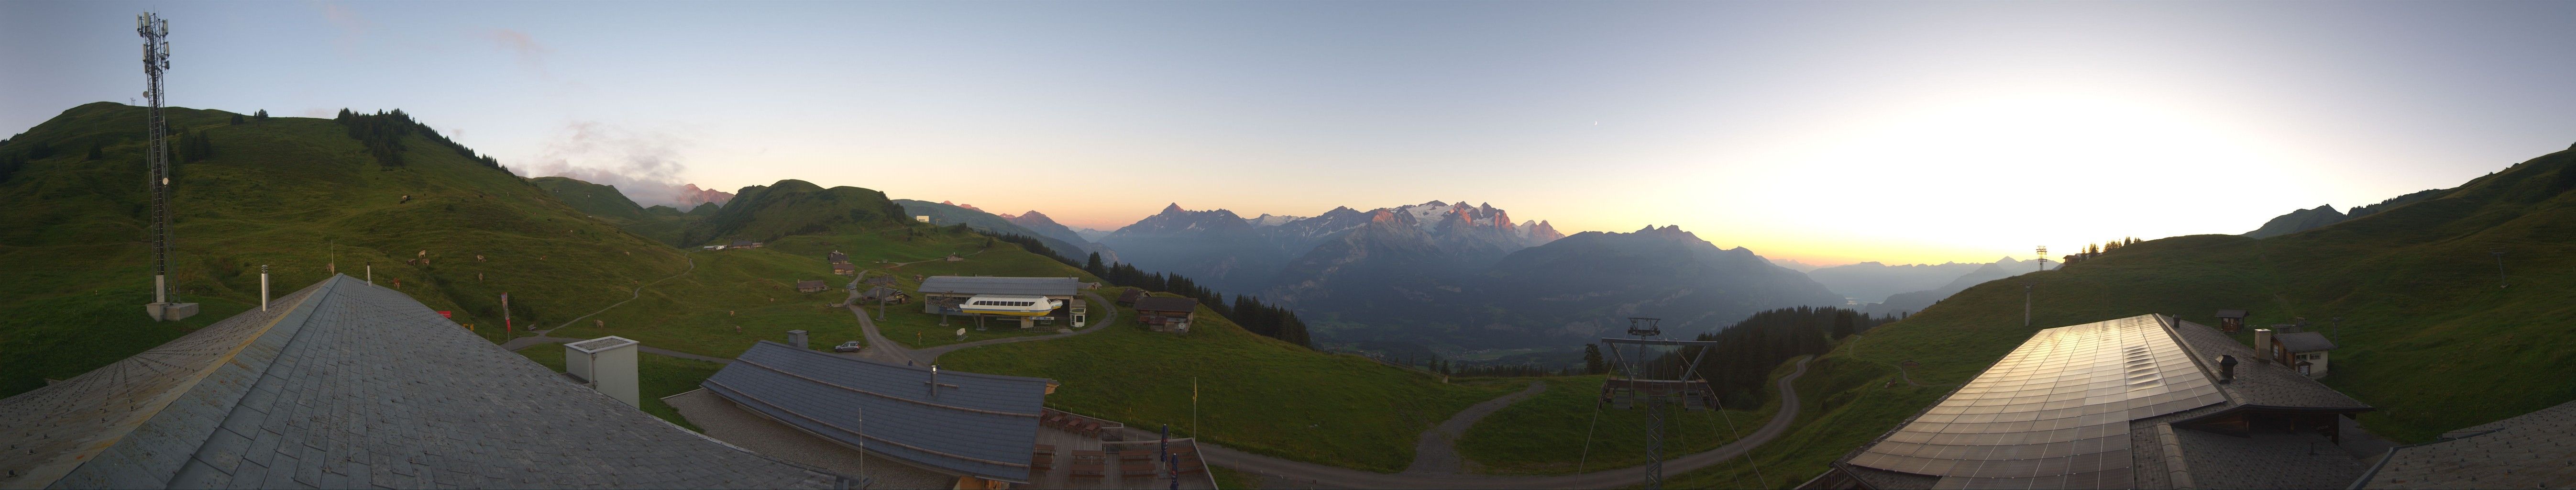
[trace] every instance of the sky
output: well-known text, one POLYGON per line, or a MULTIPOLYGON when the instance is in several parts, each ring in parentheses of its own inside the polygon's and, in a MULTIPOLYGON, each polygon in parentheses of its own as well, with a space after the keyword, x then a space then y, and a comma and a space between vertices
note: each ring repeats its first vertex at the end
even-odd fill
POLYGON ((0 2, 0 134, 22 131, 80 103, 133 100, 143 88, 132 17, 148 9, 170 18, 174 62, 165 84, 174 106, 302 116, 397 108, 527 175, 568 175, 617 184, 649 205, 679 182, 728 191, 787 179, 882 190, 892 197, 965 203, 1002 214, 1036 209, 1070 226, 1115 229, 1165 207, 1308 216, 1342 205, 1362 209, 1435 201, 1487 203, 1569 233, 1676 225, 1716 244, 1809 263, 1985 261, 2118 238, 2245 232, 2290 209, 2365 205, 2413 191, 2449 187, 2576 142, 2576 2, 1705 2, 845 2, 19 2, 0 2))

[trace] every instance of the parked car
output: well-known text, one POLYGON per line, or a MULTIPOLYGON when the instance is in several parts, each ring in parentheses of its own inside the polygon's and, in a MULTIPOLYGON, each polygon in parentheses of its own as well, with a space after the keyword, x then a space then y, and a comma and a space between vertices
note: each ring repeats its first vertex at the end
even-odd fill
POLYGON ((862 350, 861 341, 853 340, 836 346, 832 349, 837 352, 854 352, 862 350))

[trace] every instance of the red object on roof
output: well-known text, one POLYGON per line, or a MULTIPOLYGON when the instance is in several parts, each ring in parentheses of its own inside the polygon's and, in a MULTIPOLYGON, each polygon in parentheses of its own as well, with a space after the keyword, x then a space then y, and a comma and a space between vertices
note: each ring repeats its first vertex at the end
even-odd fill
POLYGON ((452 311, 448 310, 441 310, 436 312, 444 318, 452 318, 452 311))

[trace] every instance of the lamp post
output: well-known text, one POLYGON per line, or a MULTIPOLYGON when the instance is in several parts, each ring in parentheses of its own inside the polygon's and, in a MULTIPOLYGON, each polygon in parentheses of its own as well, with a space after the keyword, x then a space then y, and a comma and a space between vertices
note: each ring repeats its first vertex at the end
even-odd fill
POLYGON ((2026 281, 2020 284, 2025 287, 2025 327, 2030 327, 2032 324, 2032 296, 2035 283, 2026 281))

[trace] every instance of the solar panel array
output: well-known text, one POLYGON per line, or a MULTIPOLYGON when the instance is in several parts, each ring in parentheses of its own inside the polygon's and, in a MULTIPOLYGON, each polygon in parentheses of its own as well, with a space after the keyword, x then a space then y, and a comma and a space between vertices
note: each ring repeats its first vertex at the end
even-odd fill
POLYGON ((1855 465, 1907 473, 1942 476, 1938 488, 2131 488, 2130 421, 2221 403, 2225 397, 2153 314, 2043 330, 1955 393, 1849 462, 1855 465))

